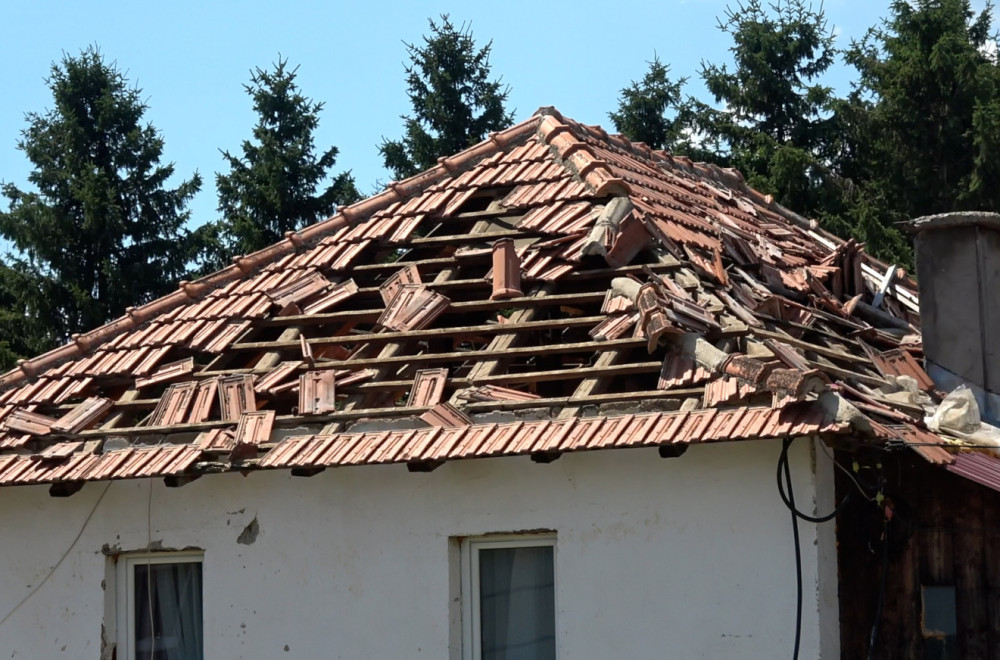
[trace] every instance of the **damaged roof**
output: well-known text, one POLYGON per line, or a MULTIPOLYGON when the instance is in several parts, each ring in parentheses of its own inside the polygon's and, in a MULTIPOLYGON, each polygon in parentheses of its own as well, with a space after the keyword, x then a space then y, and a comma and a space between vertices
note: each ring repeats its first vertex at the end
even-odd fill
POLYGON ((919 429, 923 409, 897 394, 901 382, 935 394, 921 364, 916 284, 902 270, 873 260, 856 241, 843 242, 745 185, 740 173, 690 161, 570 120, 549 108, 426 171, 286 237, 283 241, 138 308, 0 377, 0 485, 51 484, 53 494, 68 494, 86 481, 157 476, 177 485, 207 472, 286 468, 305 475, 336 465, 404 462, 413 470, 431 469, 445 460, 523 454, 545 462, 567 451, 657 445, 666 456, 692 443, 807 435, 868 435, 902 443, 919 429))

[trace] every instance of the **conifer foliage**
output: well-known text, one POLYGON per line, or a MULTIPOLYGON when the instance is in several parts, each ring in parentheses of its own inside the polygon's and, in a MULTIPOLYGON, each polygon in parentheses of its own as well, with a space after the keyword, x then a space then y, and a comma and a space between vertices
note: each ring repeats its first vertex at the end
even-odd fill
POLYGON ((751 186, 774 195, 778 201, 804 214, 814 215, 823 211, 827 160, 824 150, 831 142, 835 126, 831 118, 833 96, 831 88, 821 85, 819 79, 834 62, 836 51, 824 15, 802 0, 784 0, 768 6, 759 0, 750 0, 726 11, 719 28, 731 36, 732 69, 728 65, 702 64, 701 77, 720 110, 699 103, 696 124, 716 156, 742 172, 751 186))
POLYGON ((655 54, 642 81, 633 81, 630 86, 621 90, 618 110, 608 114, 618 131, 633 141, 643 142, 654 149, 669 149, 676 150, 685 137, 688 127, 686 123, 686 107, 682 98, 682 90, 687 79, 672 80, 669 76, 669 66, 663 64, 655 54))
POLYGON ((379 148, 386 166, 398 180, 408 177, 436 165, 438 158, 451 155, 485 139, 490 132, 502 130, 512 125, 512 115, 504 108, 510 89, 498 79, 491 79, 489 59, 493 42, 477 48, 470 27, 463 25, 456 28, 446 15, 442 15, 439 23, 429 19, 430 34, 423 37, 423 45, 405 44, 411 62, 406 68, 406 78, 413 114, 403 116, 405 131, 401 140, 383 140, 379 148))
POLYGON ((258 118, 250 140, 244 140, 238 155, 222 151, 230 172, 217 174, 218 206, 222 219, 197 231, 202 244, 201 262, 208 269, 225 267, 232 256, 262 249, 282 239, 285 233, 319 221, 332 214, 338 205, 354 203, 360 197, 350 171, 331 176, 329 171, 335 166, 338 150, 334 145, 317 154, 314 136, 323 104, 303 95, 296 82, 298 67, 289 67, 286 59, 279 58, 271 70, 257 68, 252 72, 250 84, 244 86, 258 118))
POLYGON ((184 224, 188 217, 186 206, 201 184, 198 174, 171 187, 174 165, 161 163, 164 142, 158 131, 143 119, 147 107, 138 88, 131 85, 122 72, 93 46, 76 56, 66 55, 52 66, 47 83, 53 95, 53 107, 42 113, 29 113, 18 146, 33 166, 26 189, 7 182, 1 188, 10 208, 0 214, 0 235, 14 248, 0 280, 0 301, 10 313, 26 317, 19 330, 32 334, 7 343, 7 360, 22 350, 36 350, 121 315, 128 306, 142 304, 175 288, 190 255, 184 224))
POLYGON ((845 164, 846 174, 866 182, 869 194, 894 211, 890 220, 961 209, 1000 210, 1000 76, 996 48, 997 37, 991 24, 991 5, 976 15, 967 0, 898 0, 891 5, 889 17, 847 52, 847 59, 859 72, 859 83, 847 106, 855 120, 850 136, 851 162, 845 164))

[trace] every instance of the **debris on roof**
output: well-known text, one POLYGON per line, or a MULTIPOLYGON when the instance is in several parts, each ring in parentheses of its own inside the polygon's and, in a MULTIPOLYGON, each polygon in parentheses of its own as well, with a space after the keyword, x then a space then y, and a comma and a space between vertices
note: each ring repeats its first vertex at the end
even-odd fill
POLYGON ((287 468, 305 471, 339 465, 397 462, 422 470, 457 458, 524 454, 545 462, 566 451, 738 440, 794 434, 877 434, 904 443, 923 427, 921 407, 896 396, 900 377, 913 378, 929 396, 938 396, 919 364, 919 307, 915 283, 904 271, 870 258, 860 243, 840 240, 746 186, 739 173, 669 155, 543 109, 532 118, 336 214, 254 254, 237 257, 231 267, 179 288, 0 376, 0 484, 74 484, 97 479, 195 476, 207 471, 287 468))

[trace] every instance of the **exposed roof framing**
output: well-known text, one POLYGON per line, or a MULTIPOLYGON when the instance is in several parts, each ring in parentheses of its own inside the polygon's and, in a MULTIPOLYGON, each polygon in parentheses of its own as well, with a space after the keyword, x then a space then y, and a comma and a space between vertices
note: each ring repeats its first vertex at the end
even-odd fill
POLYGON ((856 241, 843 242, 746 186, 738 173, 672 156, 542 110, 531 119, 327 219, 201 280, 181 283, 179 289, 0 377, 0 484, 79 482, 98 479, 191 475, 218 470, 292 467, 298 470, 368 462, 433 463, 472 456, 543 453, 549 459, 563 451, 820 433, 831 436, 863 429, 862 417, 879 425, 918 422, 912 406, 892 404, 883 396, 903 373, 929 383, 914 358, 920 356, 918 305, 913 280, 868 257, 856 241), (307 428, 310 434, 286 438, 288 428, 307 428), (538 438, 514 440, 530 428, 538 438))

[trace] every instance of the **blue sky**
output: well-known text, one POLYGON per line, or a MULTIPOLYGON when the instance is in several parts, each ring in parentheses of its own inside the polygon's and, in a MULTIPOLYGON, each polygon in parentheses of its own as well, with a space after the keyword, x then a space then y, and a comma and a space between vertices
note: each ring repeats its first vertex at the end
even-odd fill
MULTIPOLYGON (((577 120, 612 127, 606 113, 615 107, 619 89, 643 74, 655 51, 677 76, 696 74, 700 61, 728 62, 728 37, 716 28, 716 18, 725 11, 726 1, 702 0, 533 2, 514 0, 503 2, 313 2, 290 0, 281 3, 172 0, 155 3, 98 1, 74 2, 6 2, 0 32, 3 73, 0 100, 0 180, 26 185, 29 164, 16 147, 26 111, 42 111, 52 104, 45 80, 52 62, 94 43, 141 88, 149 106, 146 117, 165 137, 165 159, 174 162, 181 177, 198 169, 206 182, 192 206, 194 225, 217 218, 214 173, 224 167, 218 149, 238 150, 241 140, 248 138, 255 119, 243 87, 253 66, 269 66, 280 54, 299 67, 299 86, 308 96, 326 103, 316 137, 318 146, 339 146, 338 169, 352 169, 362 193, 373 192, 376 180, 388 180, 376 148, 382 136, 394 138, 402 132, 399 115, 409 110, 403 77, 404 44, 421 40, 429 17, 448 12, 455 23, 469 22, 479 44, 493 39, 492 69, 511 86, 510 106, 521 121, 541 106, 552 105, 577 120)), ((886 14, 887 0, 827 0, 824 9, 843 46, 886 14)), ((849 73, 840 69, 830 74, 826 83, 845 89, 849 73)), ((689 91, 702 94, 695 83, 689 91)))

